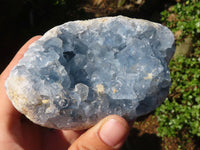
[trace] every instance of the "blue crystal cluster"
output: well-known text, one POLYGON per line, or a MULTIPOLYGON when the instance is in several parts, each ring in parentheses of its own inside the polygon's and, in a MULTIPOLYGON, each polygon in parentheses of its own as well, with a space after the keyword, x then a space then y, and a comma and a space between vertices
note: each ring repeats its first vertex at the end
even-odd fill
POLYGON ((109 114, 116 114, 121 116, 130 121, 153 110, 161 104, 166 97, 171 83, 168 65, 169 61, 175 51, 173 34, 168 28, 159 24, 151 22, 145 20, 133 19, 121 16, 116 17, 108 17, 82 21, 69 22, 56 27, 45 33, 43 37, 31 45, 28 50, 18 64, 12 70, 6 82, 7 93, 13 104, 16 108, 34 122, 43 126, 60 129, 84 129, 90 127, 109 114))

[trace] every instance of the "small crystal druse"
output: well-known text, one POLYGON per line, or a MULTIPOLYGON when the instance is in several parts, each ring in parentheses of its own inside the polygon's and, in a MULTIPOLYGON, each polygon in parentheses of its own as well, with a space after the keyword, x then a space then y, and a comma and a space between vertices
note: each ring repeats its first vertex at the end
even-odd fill
POLYGON ((109 17, 95 19, 84 21, 77 21, 69 22, 54 28, 44 34, 42 38, 30 45, 28 50, 20 61, 12 70, 5 84, 8 96, 17 110, 24 114, 35 123, 47 127, 61 129, 72 129, 76 130, 88 128, 96 123, 104 117, 110 114, 116 114, 121 116, 130 121, 153 110, 161 104, 168 94, 171 81, 168 66, 169 61, 173 54, 175 49, 173 35, 168 28, 159 24, 139 19, 133 19, 121 16, 109 17))

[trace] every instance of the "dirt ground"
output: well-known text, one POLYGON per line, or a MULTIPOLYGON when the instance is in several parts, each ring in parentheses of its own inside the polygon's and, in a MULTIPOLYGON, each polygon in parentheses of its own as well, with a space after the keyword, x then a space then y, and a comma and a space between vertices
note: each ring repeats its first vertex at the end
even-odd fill
POLYGON ((126 142, 122 148, 122 150, 148 150, 146 149, 155 150, 175 150, 179 149, 194 150, 200 150, 200 143, 199 139, 191 139, 190 141, 186 141, 184 146, 180 147, 179 148, 178 143, 184 142, 176 138, 167 138, 167 137, 163 139, 161 137, 157 136, 157 130, 158 126, 157 117, 153 115, 155 114, 153 113, 150 114, 140 118, 135 122, 134 122, 128 138, 126 142))

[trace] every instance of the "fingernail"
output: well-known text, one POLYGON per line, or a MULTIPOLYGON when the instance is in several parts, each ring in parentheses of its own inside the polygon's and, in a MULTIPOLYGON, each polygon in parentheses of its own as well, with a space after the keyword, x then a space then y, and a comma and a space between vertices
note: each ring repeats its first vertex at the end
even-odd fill
POLYGON ((124 139, 125 139, 127 130, 125 128, 119 121, 112 119, 111 119, 105 123, 101 128, 99 134, 99 135, 103 142, 112 147, 114 147, 121 143, 124 139))

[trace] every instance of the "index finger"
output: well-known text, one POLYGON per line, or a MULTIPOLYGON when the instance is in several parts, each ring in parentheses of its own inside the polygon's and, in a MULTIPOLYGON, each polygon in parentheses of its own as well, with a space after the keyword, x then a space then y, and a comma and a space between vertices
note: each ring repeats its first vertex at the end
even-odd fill
POLYGON ((20 49, 12 60, 6 68, 2 73, 0 76, 0 108, 1 106, 0 113, 0 118, 2 119, 6 117, 6 119, 12 119, 9 117, 13 117, 17 118, 17 116, 20 116, 20 112, 19 114, 12 105, 6 93, 6 90, 4 86, 5 82, 5 81, 9 75, 9 74, 12 69, 19 61, 23 56, 24 54, 28 49, 29 45, 33 43, 33 42, 37 40, 42 36, 36 36, 32 38, 29 41, 23 45, 21 49, 20 49))

